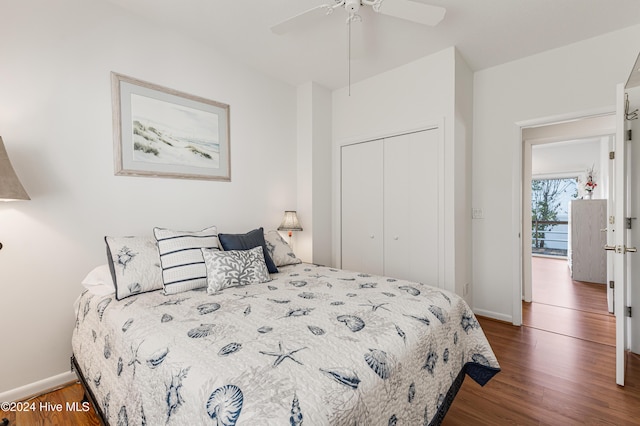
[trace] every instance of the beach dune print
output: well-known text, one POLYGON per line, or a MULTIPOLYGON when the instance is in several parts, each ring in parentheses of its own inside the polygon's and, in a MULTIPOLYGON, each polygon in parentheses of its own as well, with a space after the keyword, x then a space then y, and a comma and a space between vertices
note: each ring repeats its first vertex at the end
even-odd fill
POLYGON ((219 118, 216 114, 131 93, 132 126, 133 138, 133 161, 149 163, 207 168, 220 168, 219 138, 219 118))

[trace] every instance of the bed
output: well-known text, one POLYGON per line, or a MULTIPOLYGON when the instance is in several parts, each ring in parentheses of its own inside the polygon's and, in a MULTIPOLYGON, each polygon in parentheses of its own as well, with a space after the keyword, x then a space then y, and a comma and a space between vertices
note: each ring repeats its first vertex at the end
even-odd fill
POLYGON ((268 282, 225 288, 212 294, 202 287, 165 295, 164 291, 135 291, 126 297, 86 291, 75 302, 76 321, 72 341, 74 364, 99 414, 106 424, 184 425, 189 424, 246 425, 404 425, 440 424, 466 374, 483 386, 500 368, 479 324, 466 303, 455 294, 419 283, 297 262, 279 266, 277 273, 270 273, 268 282))

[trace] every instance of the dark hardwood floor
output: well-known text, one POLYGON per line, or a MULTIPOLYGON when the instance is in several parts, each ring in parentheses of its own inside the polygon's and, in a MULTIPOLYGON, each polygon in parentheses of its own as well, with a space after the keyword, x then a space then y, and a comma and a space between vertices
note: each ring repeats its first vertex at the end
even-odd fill
MULTIPOLYGON (((524 327, 515 327, 506 323, 484 318, 478 318, 503 370, 483 388, 467 377, 442 425, 640 425, 640 356, 628 353, 626 384, 623 388, 615 384, 615 343, 611 336, 615 329, 615 319, 606 312, 606 297, 602 286, 575 282, 558 277, 547 278, 549 288, 534 285, 534 303, 524 305, 524 327)), ((0 419, 8 417, 10 426, 71 425, 86 426, 99 425, 92 408, 88 413, 81 412, 43 413, 14 413, 0 412, 0 419)), ((33 401, 49 401, 55 403, 82 401, 82 388, 75 384, 39 397, 33 401)), ((542 263, 536 267, 562 270, 563 264, 542 263)))
POLYGON ((90 405, 83 405, 84 390, 79 383, 75 383, 62 388, 25 401, 26 406, 23 405, 23 410, 17 411, 4 411, 0 410, 0 425, 5 417, 8 421, 8 426, 97 426, 101 424, 95 414, 94 408, 90 405), (55 408, 59 406, 59 411, 55 408))
POLYGON ((516 327, 496 321, 480 318, 480 322, 500 362, 502 371, 482 388, 467 377, 442 425, 636 425, 640 424, 640 356, 628 354, 626 384, 623 388, 615 384, 615 347, 524 326, 516 327))
POLYGON ((535 255, 532 259, 532 277, 533 299, 535 303, 600 314, 607 314, 606 285, 572 280, 567 260, 562 258, 537 257, 535 255))
POLYGON ((631 353, 627 354, 627 371, 624 388, 615 384, 615 317, 607 312, 606 289, 602 284, 585 283, 571 280, 566 260, 534 257, 532 265, 533 275, 533 303, 523 303, 523 328, 483 318, 479 320, 503 369, 483 388, 467 378, 444 421, 443 425, 584 425, 640 425, 640 356, 631 353))
POLYGON ((532 257, 532 273, 533 303, 523 303, 523 325, 552 332, 608 345, 615 346, 615 316, 608 312, 605 285, 572 280, 566 259, 559 259, 539 257, 532 257))

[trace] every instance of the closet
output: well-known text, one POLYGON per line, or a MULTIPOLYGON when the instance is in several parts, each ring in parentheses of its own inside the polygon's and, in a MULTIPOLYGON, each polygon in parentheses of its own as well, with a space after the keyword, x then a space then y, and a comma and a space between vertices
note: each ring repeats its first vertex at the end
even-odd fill
POLYGON ((439 220, 439 189, 441 148, 439 130, 431 129, 341 147, 341 268, 437 285, 439 260, 441 255, 439 220))

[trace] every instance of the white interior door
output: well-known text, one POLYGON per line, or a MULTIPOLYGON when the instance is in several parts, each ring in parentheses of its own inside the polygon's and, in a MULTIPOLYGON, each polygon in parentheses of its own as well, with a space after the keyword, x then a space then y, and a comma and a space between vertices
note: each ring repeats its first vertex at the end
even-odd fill
POLYGON ((383 275, 383 154, 382 139, 365 143, 343 146, 341 152, 341 267, 345 269, 383 275))
MULTIPOLYGON (((627 231, 627 244, 636 247, 640 244, 640 198, 637 190, 640 186, 640 152, 638 145, 638 134, 640 134, 640 119, 627 120, 627 124, 633 132, 632 141, 628 142, 627 163, 629 168, 628 172, 629 198, 628 212, 632 223, 632 228, 627 231)), ((634 310, 633 314, 628 320, 628 350, 640 355, 640 316, 638 312, 640 305, 640 255, 634 254, 628 258, 628 287, 627 302, 634 310)), ((633 111, 637 110, 640 105, 640 86, 630 88, 627 84, 626 91, 629 101, 629 110, 633 118, 633 111)))
POLYGON ((609 224, 615 230, 615 246, 607 245, 605 249, 615 252, 614 259, 614 277, 615 281, 614 300, 614 310, 616 318, 616 383, 623 386, 625 379, 625 363, 627 344, 627 323, 626 319, 628 283, 627 266, 627 254, 635 251, 635 247, 627 247, 627 230, 626 224, 628 196, 627 179, 627 146, 625 112, 624 85, 617 86, 617 128, 615 146, 614 173, 614 214, 613 225, 611 218, 609 224))
POLYGON ((438 246, 439 218, 439 209, 437 205, 439 201, 438 187, 439 175, 439 131, 434 129, 387 138, 384 142, 384 274, 390 276, 437 286, 439 282, 438 267, 441 254, 438 246))

